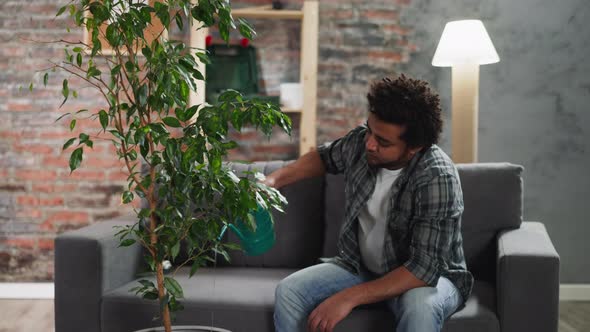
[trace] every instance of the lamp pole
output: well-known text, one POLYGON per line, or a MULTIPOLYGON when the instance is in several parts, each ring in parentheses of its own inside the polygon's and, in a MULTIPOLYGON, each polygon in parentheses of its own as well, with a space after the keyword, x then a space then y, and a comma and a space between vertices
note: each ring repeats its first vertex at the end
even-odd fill
POLYGON ((478 95, 479 89, 479 64, 475 63, 465 63, 452 66, 452 157, 455 163, 472 163, 477 162, 478 148, 478 111, 479 99, 478 95))

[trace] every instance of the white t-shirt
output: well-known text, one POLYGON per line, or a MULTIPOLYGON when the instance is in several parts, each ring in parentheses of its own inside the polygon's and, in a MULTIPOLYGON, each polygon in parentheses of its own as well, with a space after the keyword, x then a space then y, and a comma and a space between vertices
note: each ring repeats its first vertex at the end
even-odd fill
POLYGON ((401 172, 401 169, 397 170, 379 169, 377 176, 375 190, 364 207, 362 207, 358 216, 359 220, 358 237, 361 256, 364 263, 367 268, 374 273, 378 274, 382 274, 383 250, 387 221, 387 214, 389 209, 391 188, 394 182, 401 172))

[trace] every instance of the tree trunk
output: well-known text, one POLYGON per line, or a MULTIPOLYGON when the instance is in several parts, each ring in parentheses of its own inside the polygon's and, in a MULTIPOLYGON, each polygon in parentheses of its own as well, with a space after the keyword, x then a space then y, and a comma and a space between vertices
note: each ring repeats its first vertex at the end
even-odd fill
MULTIPOLYGON (((159 299, 161 303, 164 301, 165 294, 164 279, 163 267, 162 262, 157 262, 156 268, 157 268, 156 274, 159 299)), ((162 306, 163 310, 162 313, 161 311, 163 324, 166 332, 171 332, 171 322, 169 309, 167 303, 162 306)))

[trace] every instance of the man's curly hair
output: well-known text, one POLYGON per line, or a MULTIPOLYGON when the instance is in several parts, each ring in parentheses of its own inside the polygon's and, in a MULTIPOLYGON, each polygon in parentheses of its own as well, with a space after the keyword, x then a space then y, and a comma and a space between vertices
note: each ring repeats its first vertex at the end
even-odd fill
POLYGON ((437 93, 431 90, 426 81, 409 78, 403 74, 394 80, 385 78, 372 84, 367 96, 369 104, 369 111, 374 114, 381 120, 388 123, 405 126, 405 130, 400 138, 411 148, 422 147, 427 148, 438 142, 443 123, 441 113, 440 99, 437 93))

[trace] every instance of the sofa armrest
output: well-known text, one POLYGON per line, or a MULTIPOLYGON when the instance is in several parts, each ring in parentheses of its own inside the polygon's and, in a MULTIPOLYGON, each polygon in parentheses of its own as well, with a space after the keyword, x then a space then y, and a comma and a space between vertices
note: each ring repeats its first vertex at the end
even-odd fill
POLYGON ((55 322, 56 332, 84 331, 91 332, 100 332, 100 306, 102 294, 134 279, 140 267, 141 261, 141 246, 137 244, 129 247, 119 247, 119 241, 115 234, 118 230, 112 227, 116 225, 133 224, 133 216, 96 223, 80 229, 61 234, 55 240, 55 322))
POLYGON ((546 332, 556 332, 558 327, 559 283, 559 256, 555 249, 543 224, 538 222, 523 222, 520 228, 501 232, 498 238, 497 277, 497 308, 502 332, 532 331, 546 332))

